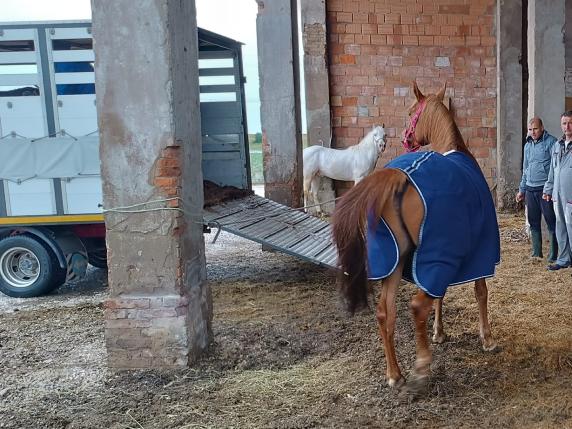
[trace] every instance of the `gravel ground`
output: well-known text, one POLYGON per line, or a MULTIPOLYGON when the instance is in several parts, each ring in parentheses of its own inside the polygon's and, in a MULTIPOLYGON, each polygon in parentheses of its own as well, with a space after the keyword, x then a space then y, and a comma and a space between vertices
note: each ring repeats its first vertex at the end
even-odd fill
POLYGON ((61 307, 72 307, 85 304, 101 304, 106 297, 107 275, 105 270, 99 269, 89 266, 85 278, 67 284, 57 289, 47 296, 32 298, 12 298, 0 293, 0 313, 8 313, 16 311, 31 311, 39 309, 45 309, 61 307))
MULTIPOLYGON (((477 312, 472 287, 452 287, 445 302, 444 321, 449 340, 433 349, 432 375, 426 397, 413 401, 401 397, 384 383, 385 361, 377 336, 373 310, 350 317, 340 308, 332 273, 282 254, 261 251, 260 245, 223 233, 215 244, 208 243, 214 235, 207 235, 207 271, 214 298, 213 341, 206 356, 188 370, 111 372, 106 366, 102 303, 106 297, 106 275, 102 270, 90 269, 87 279, 61 288, 49 296, 31 299, 0 298, 0 428, 360 428, 364 427, 491 428, 572 428, 571 386, 572 382, 571 269, 548 274, 542 264, 528 259, 528 245, 522 232, 523 218, 504 215, 501 219, 503 258, 496 277, 490 283, 490 315, 493 332, 502 348, 495 354, 480 351, 477 329, 477 312)), ((396 337, 398 358, 405 374, 412 368, 414 354, 414 338, 407 307, 414 288, 404 284, 400 288, 396 337)))

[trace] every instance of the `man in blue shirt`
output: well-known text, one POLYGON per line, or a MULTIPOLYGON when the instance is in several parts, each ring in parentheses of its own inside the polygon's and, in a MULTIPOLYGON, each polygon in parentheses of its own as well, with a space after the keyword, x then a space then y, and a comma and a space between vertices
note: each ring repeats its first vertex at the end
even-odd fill
POLYGON ((556 233, 558 240, 559 253, 555 263, 548 266, 549 270, 553 271, 568 267, 572 264, 572 111, 567 111, 561 115, 561 127, 564 134, 560 140, 553 146, 551 167, 549 177, 545 185, 543 198, 547 201, 553 201, 556 216, 556 233))
POLYGON ((555 233, 556 218, 553 206, 550 202, 543 199, 543 189, 549 175, 551 162, 552 149, 557 139, 544 130, 542 119, 534 116, 529 122, 528 132, 524 149, 523 171, 518 193, 516 195, 516 202, 525 200, 531 232, 532 258, 543 258, 542 249, 541 214, 544 218, 550 234, 550 246, 548 260, 551 264, 556 260, 558 253, 558 246, 555 233))

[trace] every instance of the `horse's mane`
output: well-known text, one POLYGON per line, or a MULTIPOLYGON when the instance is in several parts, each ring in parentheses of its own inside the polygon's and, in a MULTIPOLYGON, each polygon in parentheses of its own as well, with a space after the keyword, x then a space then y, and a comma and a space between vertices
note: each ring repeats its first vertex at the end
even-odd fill
POLYGON ((439 142, 451 142, 455 149, 466 154, 476 162, 476 160, 466 145, 459 129, 455 122, 451 113, 439 99, 433 95, 426 96, 426 105, 424 113, 422 115, 423 120, 419 124, 417 129, 420 135, 424 136, 428 143, 439 142))

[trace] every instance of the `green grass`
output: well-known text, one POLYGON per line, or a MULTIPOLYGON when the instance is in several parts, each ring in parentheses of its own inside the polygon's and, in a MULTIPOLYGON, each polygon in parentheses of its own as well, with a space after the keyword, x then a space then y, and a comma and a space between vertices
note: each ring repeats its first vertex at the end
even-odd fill
MULTIPOLYGON (((252 184, 264 184, 263 170, 262 143, 255 143, 255 134, 250 134, 249 137, 250 164, 251 168, 251 174, 252 184)), ((307 147, 307 135, 303 133, 302 137, 303 147, 307 147)))
POLYGON ((264 184, 263 169, 262 154, 261 150, 257 150, 253 151, 251 147, 250 155, 250 159, 251 173, 252 184, 264 184))

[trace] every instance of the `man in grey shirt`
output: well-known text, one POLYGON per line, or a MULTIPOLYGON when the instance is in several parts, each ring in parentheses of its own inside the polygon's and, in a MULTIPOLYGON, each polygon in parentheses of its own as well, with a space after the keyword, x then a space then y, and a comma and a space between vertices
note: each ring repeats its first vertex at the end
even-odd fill
POLYGON ((548 270, 557 270, 568 267, 572 264, 572 164, 572 111, 567 111, 561 115, 561 127, 564 134, 560 140, 553 146, 549 176, 544 188, 543 199, 547 201, 553 201, 556 218, 556 234, 558 241, 559 250, 557 259, 555 263, 548 266, 548 270))
POLYGON ((532 258, 543 258, 542 248, 541 215, 544 217, 550 234, 550 246, 548 258, 549 263, 553 263, 557 259, 558 247, 555 232, 555 225, 556 221, 553 204, 543 198, 543 190, 549 175, 552 149, 557 139, 544 130, 543 123, 540 117, 534 117, 529 121, 528 132, 524 149, 523 171, 518 193, 516 195, 516 202, 525 200, 530 227, 532 246, 532 258))

